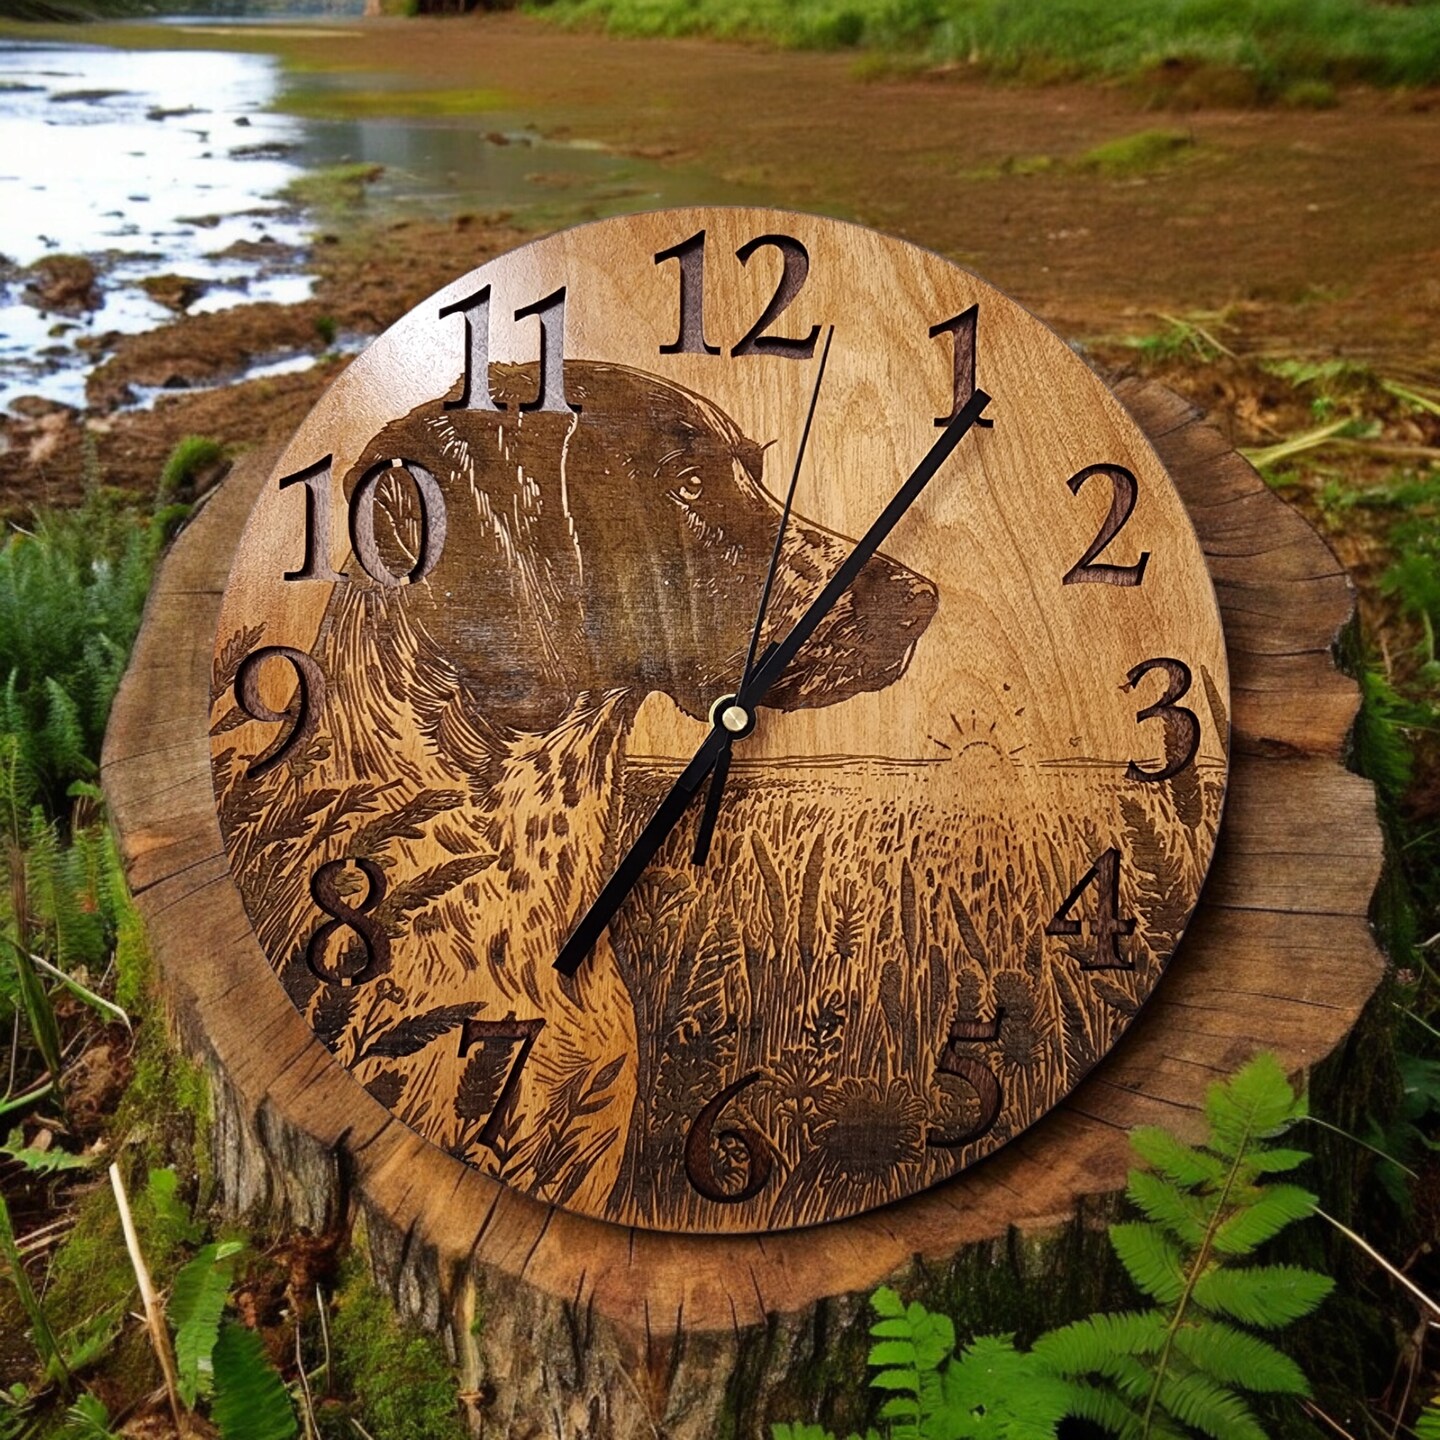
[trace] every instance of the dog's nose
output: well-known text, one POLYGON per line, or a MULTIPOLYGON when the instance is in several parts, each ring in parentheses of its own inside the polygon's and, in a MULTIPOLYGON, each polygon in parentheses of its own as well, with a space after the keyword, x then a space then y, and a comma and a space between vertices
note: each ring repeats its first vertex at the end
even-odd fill
POLYGON ((889 628, 917 635, 926 628, 938 609, 938 590, 928 579, 882 555, 877 555, 868 562, 852 586, 852 602, 855 613, 864 616, 879 631, 889 628))

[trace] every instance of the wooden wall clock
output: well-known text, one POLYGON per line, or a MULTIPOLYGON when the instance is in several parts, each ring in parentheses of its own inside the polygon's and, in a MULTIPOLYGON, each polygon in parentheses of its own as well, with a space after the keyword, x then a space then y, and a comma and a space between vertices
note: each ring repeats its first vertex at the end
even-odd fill
POLYGON ((821 217, 757 209, 686 209, 604 220, 531 243, 459 279, 380 336, 323 397, 284 453, 245 530, 221 609, 211 695, 213 786, 228 861, 262 951, 311 1030, 380 1104, 446 1151, 536 1199, 608 1221, 694 1233, 770 1231, 851 1216, 939 1183, 1000 1147, 1056 1105, 1119 1039, 1159 981, 1196 903, 1216 841, 1227 775, 1229 697, 1223 635, 1201 548, 1166 472, 1140 431, 1083 361, 1040 322, 972 274, 901 240, 821 217))

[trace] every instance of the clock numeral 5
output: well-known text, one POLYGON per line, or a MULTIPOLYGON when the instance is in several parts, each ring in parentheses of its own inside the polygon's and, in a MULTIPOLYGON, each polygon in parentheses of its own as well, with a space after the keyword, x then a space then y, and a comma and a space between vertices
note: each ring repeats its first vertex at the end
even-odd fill
MULTIPOLYGON (((581 412, 581 406, 567 401, 564 386, 564 351, 566 287, 562 286, 551 294, 512 312, 514 321, 534 316, 540 319, 538 392, 535 400, 519 402, 519 411, 569 414, 581 412)), ((461 396, 455 401, 445 401, 445 409, 504 411, 507 406, 494 400, 490 390, 489 371, 491 286, 486 285, 473 294, 439 309, 441 319, 455 313, 464 316, 465 354, 461 396)))
POLYGON ((472 1057, 461 1079, 455 1105, 462 1119, 478 1119, 480 1115, 469 1113, 474 1099, 484 1100, 493 1083, 484 1048, 493 1044, 518 1045, 503 1083, 476 1140, 499 1155, 502 1127, 517 1090, 522 1069, 545 1022, 543 1018, 517 1019, 512 1012, 501 1020, 466 1019, 461 1029, 458 1053, 464 1059, 476 1045, 482 1047, 481 1052, 472 1057))
POLYGON ((1074 886, 1044 930, 1047 936, 1072 937, 1082 935, 1082 921, 1071 913, 1087 889, 1094 885, 1096 896, 1096 913, 1091 925, 1091 935, 1094 945, 1094 958, 1080 961, 1083 970, 1116 969, 1134 969, 1133 961, 1122 958, 1119 948, 1119 938, 1133 934, 1136 922, 1134 917, 1120 917, 1119 880, 1120 850, 1111 846, 1095 861, 1074 886))
POLYGON ((1091 476, 1104 475, 1110 480, 1112 488, 1111 506, 1095 539, 1076 564, 1065 573, 1061 584, 1099 583, 1128 587, 1140 586, 1150 556, 1150 552, 1142 552, 1137 562, 1130 565, 1096 563, 1098 557, 1118 534, 1130 517, 1138 498, 1138 483, 1133 473, 1122 466, 1102 463, 1088 466, 1074 474, 1066 483, 1072 494, 1076 494, 1091 476))
POLYGON ((251 762, 245 773, 245 779, 257 779, 279 764, 297 746, 303 745, 314 735, 324 704, 326 690, 325 677, 319 664, 309 654, 289 646, 266 646, 251 652, 241 663, 235 675, 234 692, 237 707, 251 719, 267 723, 288 722, 288 728, 275 738, 270 746, 251 762), (259 670, 269 659, 283 659, 294 668, 296 679, 296 694, 284 711, 275 711, 264 703, 259 690, 259 670))
MULTIPOLYGON (((802 360, 812 358, 821 328, 817 322, 803 339, 772 335, 766 332, 795 299, 807 281, 810 261, 807 248, 798 239, 780 234, 767 234, 749 240, 736 251, 736 257, 744 266, 762 248, 778 249, 782 256, 782 272, 777 287, 758 319, 730 351, 732 357, 758 353, 802 360)), ((706 232, 702 230, 673 246, 654 254, 654 263, 658 265, 675 259, 679 265, 679 325, 677 341, 659 346, 660 354, 721 354, 720 350, 705 338, 703 310, 706 232)))
MULTIPOLYGON (((351 545, 368 577, 387 589, 423 581, 442 557, 447 531, 447 512, 443 493, 433 474, 418 463, 397 457, 377 462, 364 473, 351 496, 348 516, 351 545), (376 493, 382 478, 403 475, 414 485, 419 503, 421 531, 416 560, 409 573, 397 574, 389 568, 378 548, 375 527, 376 493)), ((331 456, 279 480, 277 488, 305 487, 305 554, 301 569, 284 572, 285 580, 320 580, 338 584, 350 578, 331 567, 331 456)))
POLYGON ((998 1121, 1003 1102, 1000 1080, 988 1063, 977 1055, 963 1053, 957 1047, 998 1041, 1006 1013, 998 1006, 994 1018, 988 1022, 957 1015, 952 1022, 946 1044, 935 1067, 935 1073, 953 1075, 965 1081, 975 1093, 980 1108, 976 1118, 966 1129, 953 1133, 946 1133, 932 1127, 928 1130, 925 1144, 932 1147, 954 1149, 982 1138, 998 1121))
POLYGON ((387 883, 383 870, 367 857, 333 859, 320 866, 311 881, 311 895, 319 909, 332 918, 321 924, 312 935, 306 947, 306 965, 323 982, 348 986, 365 982, 387 972, 390 965, 390 939, 381 923, 370 916, 386 895, 387 883), (359 905, 351 905, 339 892, 338 877, 352 863, 364 874, 368 883, 367 893, 359 905), (326 941, 342 928, 353 931, 363 945, 364 959, 358 963, 354 946, 345 946, 333 967, 327 961, 325 955, 326 941))
POLYGON ((1193 710, 1173 703, 1187 694, 1192 682, 1192 672, 1185 663, 1176 659, 1161 657, 1142 662, 1130 670, 1127 676, 1127 688, 1134 689, 1147 674, 1158 669, 1166 676, 1166 689, 1159 700, 1137 712, 1137 722, 1160 717, 1164 726, 1164 764, 1157 770, 1145 770, 1133 760, 1128 763, 1125 773, 1127 781, 1158 782, 1169 779, 1192 762, 1198 750, 1200 738, 1200 722, 1193 710))
POLYGON ((733 1098, 763 1076, 757 1069, 726 1086, 699 1111, 687 1134, 684 1147, 684 1169, 690 1184, 703 1197, 716 1203, 735 1204, 753 1198, 767 1185, 773 1171, 774 1153, 767 1139, 751 1127, 742 1125, 715 1130, 720 1114, 733 1098), (725 1189, 714 1170, 714 1152, 716 1141, 731 1140, 740 1143, 746 1158, 746 1179, 738 1189, 725 1189))

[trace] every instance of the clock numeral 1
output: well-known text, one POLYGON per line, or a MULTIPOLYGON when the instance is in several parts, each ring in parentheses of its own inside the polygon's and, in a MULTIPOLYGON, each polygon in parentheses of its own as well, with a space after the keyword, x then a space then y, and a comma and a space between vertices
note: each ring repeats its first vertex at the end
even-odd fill
MULTIPOLYGON (((539 380, 536 399, 519 403, 520 412, 579 413, 583 407, 567 401, 564 385, 564 352, 566 287, 562 286, 548 296, 515 310, 512 318, 517 321, 533 316, 540 319, 539 357, 539 380)), ((461 394, 457 400, 445 402, 444 408, 496 412, 508 407, 495 401, 491 392, 489 374, 491 286, 486 285, 473 294, 438 309, 439 318, 459 313, 464 319, 464 365, 461 394)))
POLYGON ((1146 770, 1132 760, 1128 764, 1124 775, 1128 781, 1159 782, 1169 779, 1192 762, 1198 750, 1200 735, 1200 721, 1191 709, 1174 703, 1187 693, 1192 682, 1192 672, 1186 664, 1176 659, 1162 657, 1145 661, 1135 666, 1127 675, 1127 688, 1134 689, 1143 677, 1154 670, 1163 671, 1167 681, 1165 692, 1156 703, 1137 711, 1137 722, 1160 717, 1164 726, 1164 762, 1158 770, 1146 770))
MULTIPOLYGON (((442 557, 447 530, 447 514, 443 492, 432 473, 415 462, 398 457, 378 462, 367 470, 353 491, 349 508, 349 534, 351 546, 368 576, 387 589, 423 581, 442 557), (375 500, 379 483, 387 474, 404 475, 415 487, 419 499, 421 532, 415 565, 407 574, 395 574, 381 556, 375 535, 375 500)), ((286 580, 318 580, 336 583, 347 581, 350 577, 331 568, 331 455, 317 463, 278 481, 278 490, 303 485, 305 496, 305 559, 300 569, 283 573, 286 580)))
POLYGON ((387 972, 390 965, 390 939, 383 926, 370 915, 384 898, 388 886, 384 873, 371 859, 363 857, 334 859, 320 866, 311 881, 311 892, 316 905, 331 918, 318 927, 306 946, 307 967, 323 982, 348 986, 365 982, 387 972), (367 894, 358 905, 350 905, 339 892, 338 877, 351 864, 359 868, 368 882, 367 894), (325 945, 330 936, 343 928, 353 931, 363 946, 364 960, 356 965, 355 947, 346 945, 332 968, 325 959, 325 945))
POLYGON ((716 1130, 715 1126, 722 1111, 737 1094, 763 1077, 761 1071, 754 1071, 725 1087, 700 1110, 687 1133, 684 1148, 684 1166, 687 1179, 699 1194, 715 1203, 734 1204, 751 1199, 767 1185, 773 1171, 774 1153, 765 1137, 752 1128, 744 1125, 716 1130), (713 1150, 718 1140, 734 1140, 743 1148, 746 1158, 746 1179, 738 1189, 726 1190, 715 1172, 713 1150))
POLYGON ((927 1131, 926 1144, 932 1147, 953 1149, 980 1139, 994 1126, 1001 1112, 1003 1100, 1000 1081, 989 1064, 977 1055, 963 1053, 958 1047, 999 1040, 1005 1016, 1004 1007, 997 1007, 994 1018, 988 1022, 957 1015, 952 1022, 946 1044, 935 1067, 935 1073, 953 1075, 965 1081, 975 1093, 979 1108, 976 1119, 960 1132, 946 1133, 932 1127, 927 1131))
POLYGON ((1076 495, 1089 478, 1102 473, 1110 479, 1112 487, 1111 507, 1095 539, 1079 560, 1062 578, 1062 584, 1101 583, 1124 587, 1140 586, 1151 552, 1142 552, 1137 562, 1128 566, 1094 562, 1125 525, 1134 509, 1138 495, 1138 482, 1132 472, 1122 466, 1110 464, 1095 464, 1080 470, 1066 482, 1071 493, 1076 495))
POLYGON ((324 672, 311 655, 289 646, 266 646, 251 652, 241 663, 235 675, 234 692, 237 707, 252 719, 267 723, 288 722, 288 726, 269 747, 252 761, 244 774, 247 779, 257 779, 279 764, 297 746, 302 745, 313 736, 323 709, 326 689, 324 672), (297 686, 295 697, 285 711, 275 711, 264 703, 259 690, 259 670, 269 659, 280 659, 289 663, 295 672, 297 686))
MULTIPOLYGON (((948 334, 953 337, 953 405, 949 414, 935 418, 934 425, 940 428, 948 426, 970 400, 976 388, 976 376, 979 306, 977 302, 957 315, 931 326, 928 333, 932 339, 948 334)), ((988 428, 993 426, 993 418, 980 418, 976 424, 988 428)))
POLYGON ((1082 959, 1081 968, 1086 970, 1109 969, 1134 969, 1133 962, 1121 957, 1118 940, 1133 933, 1136 923, 1134 917, 1120 917, 1119 880, 1120 852, 1115 846, 1105 851, 1077 882, 1044 930, 1047 936, 1072 937, 1082 935, 1082 921, 1071 914, 1086 890, 1094 885, 1096 911, 1090 931, 1094 946, 1094 959, 1082 959))
POLYGON ((461 1029, 458 1054, 464 1059, 475 1045, 482 1047, 462 1073, 455 1105, 461 1119, 479 1119, 479 1113, 469 1113, 476 1099, 483 1101, 492 1093, 490 1059, 483 1048, 499 1042, 512 1047, 518 1044, 504 1081, 476 1141, 499 1154, 502 1127, 517 1090, 522 1069, 545 1022, 543 1018, 518 1020, 512 1012, 501 1020, 466 1019, 461 1029))

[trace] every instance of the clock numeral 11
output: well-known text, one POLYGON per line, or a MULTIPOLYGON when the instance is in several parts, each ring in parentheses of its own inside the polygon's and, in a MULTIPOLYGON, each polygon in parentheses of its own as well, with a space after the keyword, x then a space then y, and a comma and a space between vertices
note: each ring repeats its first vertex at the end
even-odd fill
MULTIPOLYGON (((515 321, 534 316, 540 319, 539 356, 539 380, 536 399, 518 403, 520 412, 579 413, 582 407, 567 400, 564 385, 564 352, 566 287, 562 286, 547 296, 512 312, 515 321)), ((498 412, 508 407, 492 397, 489 374, 491 288, 488 284, 473 294, 439 309, 440 318, 459 313, 464 318, 464 367, 461 395, 457 400, 444 402, 446 409, 498 412)))

